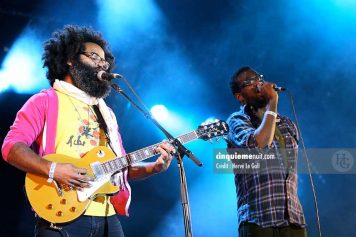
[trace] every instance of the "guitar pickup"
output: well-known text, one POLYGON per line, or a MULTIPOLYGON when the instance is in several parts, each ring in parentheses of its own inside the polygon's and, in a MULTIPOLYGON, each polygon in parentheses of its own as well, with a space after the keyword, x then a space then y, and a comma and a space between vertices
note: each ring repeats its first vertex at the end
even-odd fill
POLYGON ((98 161, 99 162, 94 162, 89 165, 91 166, 95 179, 98 180, 99 180, 106 176, 106 174, 100 162, 98 161))

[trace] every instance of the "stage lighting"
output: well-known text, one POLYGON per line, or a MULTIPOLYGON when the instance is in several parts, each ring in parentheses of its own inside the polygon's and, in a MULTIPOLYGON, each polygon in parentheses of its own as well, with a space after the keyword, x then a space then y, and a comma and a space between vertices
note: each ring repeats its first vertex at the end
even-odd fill
POLYGON ((29 93, 29 94, 37 92, 44 88, 48 87, 48 83, 45 79, 45 71, 42 67, 41 55, 42 51, 41 44, 35 33, 30 30, 26 30, 15 42, 5 57, 0 70, 0 91, 5 90, 10 88, 17 93, 29 93))
POLYGON ((163 105, 156 105, 152 107, 150 111, 153 116, 156 120, 161 122, 167 120, 168 116, 168 112, 167 108, 163 105))

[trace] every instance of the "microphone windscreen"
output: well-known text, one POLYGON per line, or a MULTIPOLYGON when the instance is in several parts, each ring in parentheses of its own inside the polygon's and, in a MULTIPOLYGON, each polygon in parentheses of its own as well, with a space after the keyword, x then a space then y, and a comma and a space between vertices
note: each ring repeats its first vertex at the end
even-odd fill
POLYGON ((97 74, 97 78, 100 80, 106 80, 106 78, 105 75, 106 77, 105 73, 107 72, 103 71, 99 71, 97 74))

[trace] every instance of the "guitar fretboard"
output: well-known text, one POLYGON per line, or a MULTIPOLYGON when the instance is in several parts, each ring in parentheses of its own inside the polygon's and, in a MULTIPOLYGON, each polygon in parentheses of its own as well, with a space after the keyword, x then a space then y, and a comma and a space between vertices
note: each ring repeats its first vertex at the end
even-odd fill
MULTIPOLYGON (((131 153, 129 153, 122 157, 117 157, 112 160, 105 162, 101 164, 101 169, 102 169, 100 173, 104 172, 106 174, 112 174, 121 170, 129 166, 130 165, 134 164, 159 154, 155 151, 159 144, 160 143, 158 143, 145 148, 141 149, 131 153)), ((195 130, 186 134, 180 136, 175 139, 177 139, 183 144, 185 144, 191 141, 198 139, 199 137, 195 130)))

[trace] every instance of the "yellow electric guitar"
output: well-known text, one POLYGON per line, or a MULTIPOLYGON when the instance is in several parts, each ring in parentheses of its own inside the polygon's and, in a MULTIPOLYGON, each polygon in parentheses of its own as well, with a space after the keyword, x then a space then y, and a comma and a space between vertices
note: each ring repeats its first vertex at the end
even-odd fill
MULTIPOLYGON (((80 191, 56 182, 48 183, 46 177, 35 175, 30 173, 26 173, 25 186, 28 199, 35 212, 42 218, 53 223, 62 223, 71 221, 83 214, 92 199, 99 195, 115 193, 119 191, 119 187, 115 186, 111 183, 110 178, 113 174, 135 163, 149 158, 158 154, 155 150, 158 144, 153 145, 128 154, 122 157, 115 157, 115 155, 108 147, 97 147, 88 152, 83 158, 77 159, 58 154, 53 154, 43 157, 47 160, 59 163, 70 163, 78 167, 87 169, 88 175, 94 179, 90 182, 91 186, 80 191)), ((208 140, 215 137, 226 135, 228 131, 228 125, 223 121, 218 121, 210 124, 199 126, 196 130, 176 138, 183 144, 198 139, 208 140)))

